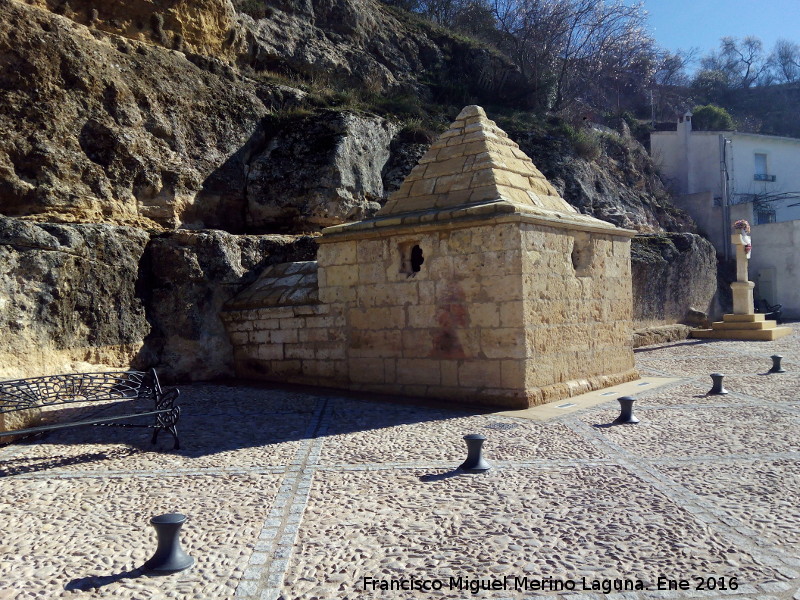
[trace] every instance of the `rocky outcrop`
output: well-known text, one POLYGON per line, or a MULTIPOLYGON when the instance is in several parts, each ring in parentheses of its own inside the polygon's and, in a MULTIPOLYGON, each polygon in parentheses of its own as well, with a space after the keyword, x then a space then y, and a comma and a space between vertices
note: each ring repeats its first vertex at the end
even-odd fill
POLYGON ((0 196, 4 215, 33 215, 66 221, 109 221, 149 227, 202 226, 241 230, 244 224, 243 166, 254 146, 262 142, 261 119, 273 106, 290 107, 301 100, 304 93, 288 88, 260 83, 241 77, 231 67, 212 59, 194 58, 196 65, 183 54, 91 29, 67 18, 12 0, 0 0, 0 179, 0 196))
POLYGON ((381 172, 390 155, 389 147, 397 126, 382 118, 345 112, 326 111, 318 115, 282 123, 261 153, 254 156, 248 165, 247 186, 247 222, 249 230, 270 229, 302 230, 309 227, 318 228, 347 221, 356 221, 371 217, 380 207, 385 198, 381 172))
POLYGON ((713 316, 720 312, 716 303, 717 281, 716 252, 709 241, 696 234, 643 235, 635 237, 632 241, 631 251, 635 328, 640 329, 647 327, 679 323, 697 325, 697 313, 701 312, 713 316))
POLYGON ((523 100, 527 91, 522 77, 511 61, 497 53, 402 11, 396 10, 377 0, 282 0, 268 3, 262 19, 254 20, 246 15, 240 15, 241 31, 245 32, 239 46, 238 62, 260 71, 299 76, 315 84, 334 88, 361 87, 373 93, 390 91, 412 93, 435 98, 455 92, 459 103, 466 95, 478 102, 492 102, 501 94, 506 101, 523 100))
POLYGON ((236 24, 236 13, 230 0, 130 0, 123 2, 98 2, 94 0, 35 0, 29 2, 87 26, 135 40, 152 43, 179 50, 215 56, 223 55, 230 44, 231 35, 236 24))
POLYGON ((134 228, 105 225, 67 225, 26 222, 18 219, 0 217, 0 323, 0 379, 86 370, 97 364, 126 367, 136 362, 150 328, 145 315, 145 306, 138 286, 139 264, 149 238, 147 233, 134 228))
POLYGON ((238 236, 219 231, 179 231, 154 237, 143 260, 142 284, 146 284, 145 302, 147 307, 147 316, 152 328, 143 352, 146 361, 171 378, 186 380, 204 380, 233 374, 232 348, 220 317, 223 305, 254 280, 269 264, 307 260, 315 257, 316 245, 312 238, 275 235, 259 236, 238 236))
POLYGON ((554 135, 549 131, 514 132, 510 134, 564 198, 581 212, 612 223, 620 227, 634 229, 642 233, 670 231, 675 232, 694 232, 697 228, 689 215, 674 206, 655 170, 651 159, 642 145, 628 135, 611 132, 600 133, 586 129, 580 135, 580 142, 591 146, 594 156, 582 156, 576 152, 576 143, 566 135, 554 135))

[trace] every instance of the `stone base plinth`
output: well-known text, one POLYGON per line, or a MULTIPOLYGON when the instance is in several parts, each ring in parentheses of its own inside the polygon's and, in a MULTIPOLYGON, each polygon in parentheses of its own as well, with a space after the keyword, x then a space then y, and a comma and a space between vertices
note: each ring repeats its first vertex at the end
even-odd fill
POLYGON ((752 341, 771 341, 785 336, 792 332, 789 327, 778 327, 775 320, 766 320, 763 314, 725 314, 722 321, 712 323, 711 329, 698 329, 691 332, 691 337, 698 338, 724 339, 752 341))
POLYGON ((750 281, 736 281, 731 284, 733 299, 733 310, 736 315, 752 315, 754 312, 754 301, 753 296, 754 282, 750 281))

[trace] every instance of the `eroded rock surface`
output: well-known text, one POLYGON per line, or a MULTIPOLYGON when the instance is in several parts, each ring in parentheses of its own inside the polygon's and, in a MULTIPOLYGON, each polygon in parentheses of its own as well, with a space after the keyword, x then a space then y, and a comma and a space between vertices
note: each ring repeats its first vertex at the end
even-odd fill
POLYGON ((99 224, 66 225, 28 222, 17 219, 0 217, 0 317, 0 376, 4 379, 86 369, 87 363, 126 366, 135 362, 150 328, 145 315, 145 307, 137 285, 140 261, 149 239, 148 233, 134 228, 99 224))
POLYGON ((717 283, 715 250, 709 241, 695 234, 648 235, 638 236, 632 240, 631 253, 635 328, 680 323, 695 324, 695 314, 700 311, 713 316, 719 313, 716 301, 717 283))
POLYGON ((347 221, 358 221, 372 216, 385 200, 381 172, 390 155, 390 143, 398 126, 380 117, 360 115, 347 112, 325 112, 320 115, 285 123, 269 141, 264 151, 252 159, 247 177, 248 225, 250 229, 298 229, 310 225, 318 228, 347 221))
POLYGON ((0 0, 0 175, 0 195, 4 215, 33 215, 70 221, 112 221, 148 227, 175 227, 182 224, 240 229, 244 224, 243 167, 253 144, 259 143, 261 117, 276 103, 291 106, 303 93, 289 88, 258 83, 239 76, 230 67, 212 59, 195 59, 203 68, 191 62, 186 55, 92 29, 51 12, 12 0, 0 0))

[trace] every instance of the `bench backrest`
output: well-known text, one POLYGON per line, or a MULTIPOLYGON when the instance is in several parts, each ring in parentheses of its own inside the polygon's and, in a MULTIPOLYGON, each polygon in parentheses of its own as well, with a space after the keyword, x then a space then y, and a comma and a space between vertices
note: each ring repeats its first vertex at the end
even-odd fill
POLYGON ((150 398, 155 402, 163 394, 155 371, 151 368, 148 372, 136 371, 63 374, 6 381, 0 381, 0 413, 12 412, 29 408, 88 401, 113 400, 135 398, 150 398))

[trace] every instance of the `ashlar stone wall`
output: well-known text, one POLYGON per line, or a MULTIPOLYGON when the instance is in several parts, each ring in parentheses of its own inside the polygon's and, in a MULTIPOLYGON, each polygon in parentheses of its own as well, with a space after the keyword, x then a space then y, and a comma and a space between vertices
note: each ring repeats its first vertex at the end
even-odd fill
POLYGON ((523 269, 524 326, 528 352, 525 362, 525 388, 533 391, 532 405, 582 393, 638 378, 635 370, 631 336, 632 296, 629 238, 608 233, 567 230, 531 224, 522 227, 523 247, 523 269))

